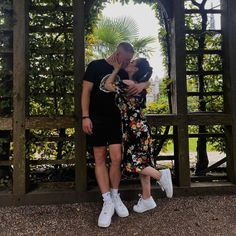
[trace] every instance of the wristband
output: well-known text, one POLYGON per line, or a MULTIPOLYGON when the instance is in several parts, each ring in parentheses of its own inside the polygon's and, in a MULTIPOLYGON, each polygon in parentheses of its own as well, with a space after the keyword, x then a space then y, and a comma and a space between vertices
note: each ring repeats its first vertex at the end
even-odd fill
POLYGON ((91 118, 89 116, 83 116, 82 119, 84 119, 91 118))

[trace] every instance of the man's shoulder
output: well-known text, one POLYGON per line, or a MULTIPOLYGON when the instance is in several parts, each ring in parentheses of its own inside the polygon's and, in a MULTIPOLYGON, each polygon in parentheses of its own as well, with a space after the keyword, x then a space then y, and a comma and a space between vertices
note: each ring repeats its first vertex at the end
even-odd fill
POLYGON ((88 64, 90 65, 93 66, 104 64, 106 63, 105 59, 97 59, 92 61, 88 64))

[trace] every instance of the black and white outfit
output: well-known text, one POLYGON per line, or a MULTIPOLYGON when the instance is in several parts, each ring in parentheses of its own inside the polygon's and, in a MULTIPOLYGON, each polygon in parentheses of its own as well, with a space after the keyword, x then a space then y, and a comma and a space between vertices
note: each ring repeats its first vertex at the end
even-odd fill
MULTIPOLYGON (((104 58, 99 60, 95 60, 90 63, 87 68, 83 79, 90 82, 94 83, 91 93, 90 98, 89 115, 91 120, 93 124, 93 135, 87 135, 87 141, 88 145, 93 146, 104 146, 112 144, 121 144, 122 142, 121 119, 120 112, 118 108, 115 103, 115 93, 108 93, 101 91, 99 87, 102 80, 106 75, 111 74, 114 69, 104 58)), ((118 73, 121 78, 128 78, 127 73, 122 70, 118 73)))

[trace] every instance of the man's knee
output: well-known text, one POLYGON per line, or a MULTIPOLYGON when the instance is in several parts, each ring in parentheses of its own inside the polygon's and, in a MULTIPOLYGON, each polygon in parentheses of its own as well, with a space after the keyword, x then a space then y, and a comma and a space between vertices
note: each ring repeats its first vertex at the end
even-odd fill
POLYGON ((121 144, 113 144, 115 145, 110 145, 109 148, 110 154, 111 164, 114 165, 120 165, 121 163, 122 157, 122 153, 121 144))
POLYGON ((94 152, 95 162, 96 165, 105 165, 106 163, 106 149, 102 148, 94 148, 94 152))
POLYGON ((113 155, 111 158, 111 164, 114 165, 120 165, 121 163, 122 158, 121 154, 115 154, 117 155, 113 155))

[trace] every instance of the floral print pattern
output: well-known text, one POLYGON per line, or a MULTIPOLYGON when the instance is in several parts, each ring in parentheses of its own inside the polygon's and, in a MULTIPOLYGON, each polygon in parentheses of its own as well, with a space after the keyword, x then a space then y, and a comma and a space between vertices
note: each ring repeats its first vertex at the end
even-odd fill
MULTIPOLYGON (((145 117, 142 113, 142 108, 146 107, 145 106, 146 98, 146 93, 144 90, 139 96, 129 96, 126 91, 127 85, 118 78, 114 84, 116 92, 115 101, 121 112, 122 127, 123 137, 123 148, 124 152, 123 165, 124 169, 128 172, 140 172, 146 167, 150 166, 154 167, 153 158, 153 148, 151 135, 151 131, 147 121, 145 117)), ((100 88, 104 90, 105 77, 104 80, 102 80, 100 88)))

